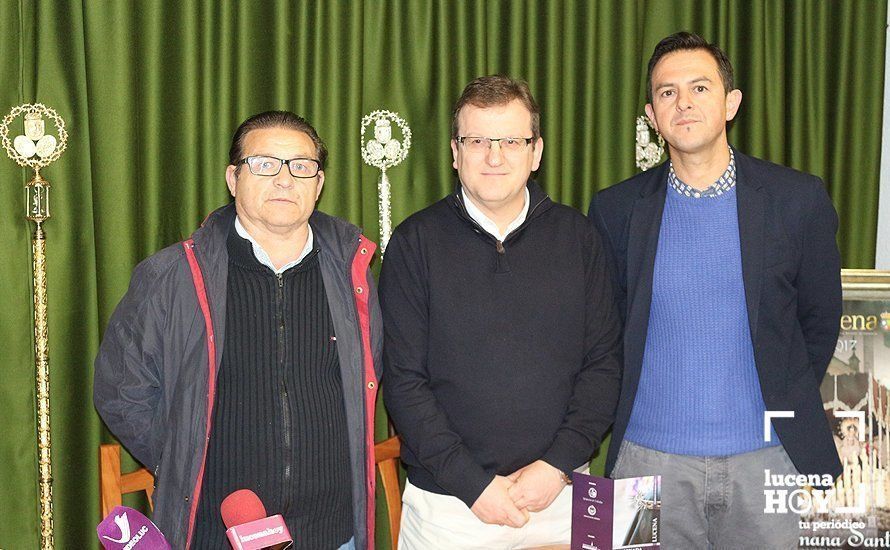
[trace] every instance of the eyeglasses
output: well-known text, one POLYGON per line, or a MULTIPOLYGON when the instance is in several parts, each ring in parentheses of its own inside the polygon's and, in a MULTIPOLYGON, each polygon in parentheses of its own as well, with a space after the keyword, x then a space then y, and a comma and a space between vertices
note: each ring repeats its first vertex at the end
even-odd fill
POLYGON ((522 137, 512 137, 494 138, 470 136, 459 136, 454 139, 466 148, 467 151, 474 153, 483 153, 489 151, 493 143, 497 143, 501 152, 512 153, 519 152, 534 141, 533 137, 528 138, 522 137))
POLYGON ((249 156, 240 160, 236 164, 246 164, 253 175, 262 176, 274 176, 278 175, 282 167, 286 164, 291 175, 296 178, 310 178, 316 176, 320 170, 320 162, 314 159, 306 158, 283 159, 267 156, 249 156))

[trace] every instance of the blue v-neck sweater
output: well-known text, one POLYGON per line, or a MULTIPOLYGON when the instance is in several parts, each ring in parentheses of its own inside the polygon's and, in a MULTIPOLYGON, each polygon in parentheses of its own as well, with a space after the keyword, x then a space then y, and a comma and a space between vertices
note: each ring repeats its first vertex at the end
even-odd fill
POLYGON ((764 404, 755 365, 743 284, 737 210, 736 185, 723 195, 704 198, 687 197, 668 186, 656 255, 649 322, 641 376, 626 435, 627 439, 640 445, 668 453, 703 456, 716 456, 743 453, 778 443, 774 436, 770 444, 763 441, 764 404))

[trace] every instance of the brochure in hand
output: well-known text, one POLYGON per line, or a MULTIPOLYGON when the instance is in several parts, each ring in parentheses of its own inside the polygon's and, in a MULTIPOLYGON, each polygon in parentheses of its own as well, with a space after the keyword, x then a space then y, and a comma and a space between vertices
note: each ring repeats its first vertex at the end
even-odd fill
POLYGON ((660 486, 662 476, 649 476, 614 480, 575 472, 573 476, 572 533, 570 550, 660 549, 659 528, 661 501, 660 486))

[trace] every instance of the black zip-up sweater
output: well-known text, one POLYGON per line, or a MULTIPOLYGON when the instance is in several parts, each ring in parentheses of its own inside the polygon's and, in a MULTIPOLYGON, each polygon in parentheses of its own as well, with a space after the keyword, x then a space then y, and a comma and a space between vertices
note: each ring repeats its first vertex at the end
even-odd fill
POLYGON ((258 495, 269 515, 281 514, 294 538, 294 549, 320 550, 340 547, 353 536, 353 512, 348 433, 336 336, 320 267, 317 247, 297 265, 278 275, 257 260, 249 241, 237 235, 233 225, 228 237, 229 266, 225 346, 216 389, 216 404, 192 546, 195 550, 228 548, 220 510, 222 500, 237 489, 250 489, 258 495))
POLYGON ((395 231, 388 246, 381 274, 380 293, 384 319, 384 402, 404 442, 402 454, 412 484, 429 491, 456 496, 470 507, 497 473, 504 476, 539 459, 568 472, 588 460, 613 420, 621 376, 621 330, 599 235, 583 215, 568 207, 553 203, 534 182, 529 181, 530 206, 526 221, 500 243, 468 216, 458 187, 455 193, 406 219, 395 231))

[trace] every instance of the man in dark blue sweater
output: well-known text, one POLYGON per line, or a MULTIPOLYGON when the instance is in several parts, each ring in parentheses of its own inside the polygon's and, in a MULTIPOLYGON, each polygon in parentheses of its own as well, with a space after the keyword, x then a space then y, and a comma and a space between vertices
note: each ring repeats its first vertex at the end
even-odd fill
POLYGON ((538 109, 525 83, 499 76, 476 79, 466 87, 455 108, 451 147, 460 182, 453 194, 410 217, 393 232, 381 273, 381 304, 384 312, 385 356, 384 402, 404 442, 402 456, 408 470, 399 547, 409 549, 510 548, 569 543, 571 510, 570 472, 586 463, 612 422, 620 378, 620 327, 602 246, 595 228, 578 212, 554 202, 528 177, 539 165, 543 149, 538 109))
POLYGON ((763 484, 769 473, 806 477, 807 485, 830 483, 841 469, 818 391, 837 340, 841 308, 840 263, 836 241, 837 215, 819 178, 745 156, 728 145, 725 127, 738 111, 742 95, 733 85, 732 67, 724 52, 695 34, 677 33, 659 42, 649 62, 648 117, 669 146, 670 161, 597 194, 589 211, 614 259, 614 280, 625 328, 625 371, 607 468, 613 477, 662 474, 663 504, 659 533, 665 548, 797 548, 798 517, 763 484))

